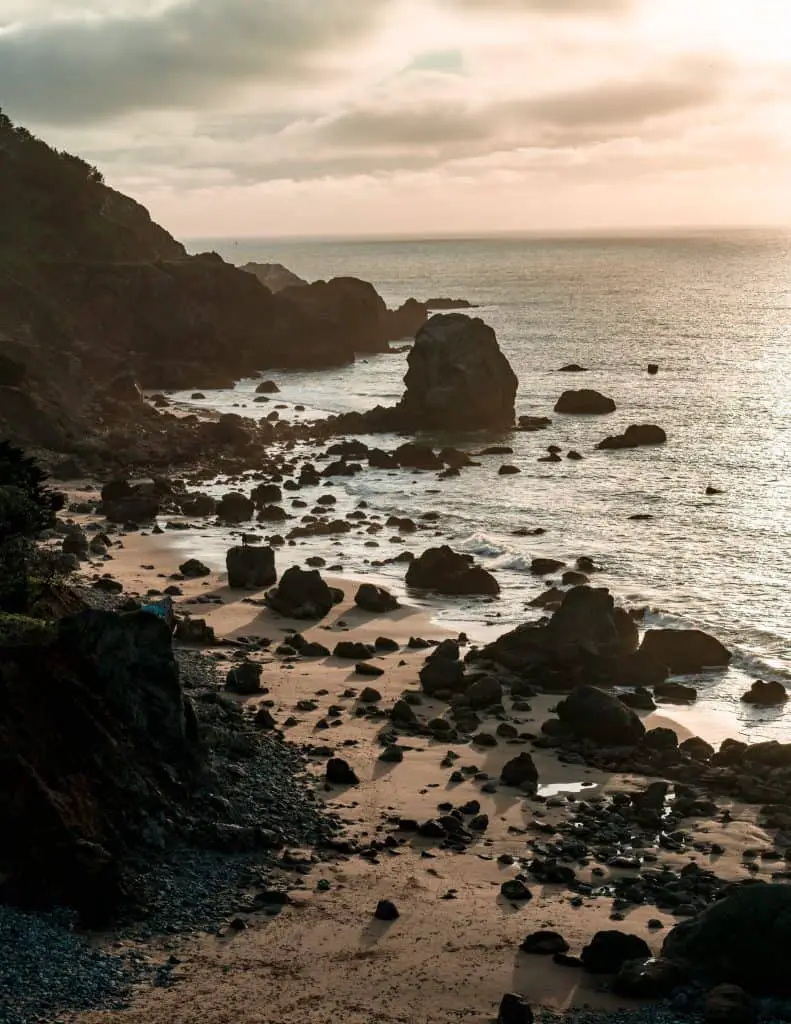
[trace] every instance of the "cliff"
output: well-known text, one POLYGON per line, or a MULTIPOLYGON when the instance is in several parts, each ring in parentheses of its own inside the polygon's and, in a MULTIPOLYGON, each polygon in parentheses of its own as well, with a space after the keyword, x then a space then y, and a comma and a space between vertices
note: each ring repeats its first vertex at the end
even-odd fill
POLYGON ((134 384, 150 389, 230 385, 236 379, 275 367, 315 368, 352 362, 356 351, 386 351, 389 337, 402 337, 415 320, 387 321, 389 312, 371 285, 349 279, 286 289, 276 295, 255 277, 211 254, 192 256, 165 230, 153 222, 143 206, 104 185, 101 174, 80 158, 58 152, 0 113, 0 435, 27 446, 65 452, 77 451, 111 417, 152 430, 152 410, 141 401, 134 384), (116 381, 121 377, 128 382, 119 392, 116 381))

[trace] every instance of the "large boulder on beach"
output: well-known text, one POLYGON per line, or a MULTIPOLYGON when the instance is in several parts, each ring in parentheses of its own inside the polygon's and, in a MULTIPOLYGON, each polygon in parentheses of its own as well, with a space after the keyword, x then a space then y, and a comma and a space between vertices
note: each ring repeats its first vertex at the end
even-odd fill
POLYGON ((260 589, 267 586, 271 586, 278 580, 275 565, 275 550, 268 546, 236 546, 228 550, 226 557, 226 566, 228 574, 228 586, 232 589, 260 589))
POLYGON ((557 705, 557 713, 561 723, 577 738, 593 741, 607 747, 636 745, 644 736, 645 728, 636 713, 614 695, 590 686, 580 686, 557 705))
POLYGON ((650 424, 640 424, 638 425, 630 425, 623 434, 609 436, 597 444, 596 448, 600 450, 616 450, 663 444, 667 442, 667 435, 663 428, 650 424))
POLYGON ((757 882, 745 884, 709 907, 697 917, 677 924, 664 940, 662 956, 686 964, 691 975, 709 985, 727 982, 738 985, 753 995, 788 997, 791 993, 791 974, 788 969, 788 952, 791 947, 791 886, 757 882))
POLYGON ((689 674, 699 672, 706 668, 728 666, 732 656, 730 651, 716 638, 701 630, 651 629, 645 632, 637 656, 638 661, 647 669, 654 667, 665 669, 671 674, 689 674))
POLYGON ((374 584, 366 583, 359 586, 354 599, 356 605, 364 611, 381 614, 395 610, 399 608, 399 603, 395 596, 385 589, 374 584))
POLYGON ((562 393, 554 407, 555 412, 567 414, 586 415, 600 415, 612 413, 617 409, 614 400, 593 389, 580 389, 578 390, 568 390, 562 393))
POLYGON ((404 379, 406 391, 398 407, 399 415, 406 429, 460 429, 507 428, 513 425, 515 415, 514 406, 518 381, 507 359, 500 349, 494 331, 480 319, 457 313, 434 315, 418 332, 408 358, 408 370, 404 379))
POLYGON ((319 619, 327 615, 334 605, 343 599, 342 592, 328 586, 317 570, 304 570, 297 566, 292 566, 283 575, 278 586, 267 594, 266 603, 274 610, 287 617, 299 619, 319 619))
POLYGON ((222 496, 217 506, 217 515, 220 520, 231 523, 241 523, 250 520, 254 513, 254 504, 252 500, 240 492, 228 492, 222 496))
POLYGON ((144 612, 122 615, 100 611, 86 611, 61 620, 51 639, 36 645, 6 646, 0 653, 0 868, 5 897, 38 906, 61 905, 78 909, 87 923, 102 922, 116 911, 124 894, 122 863, 127 852, 174 815, 174 808, 198 778, 202 757, 194 711, 182 692, 169 629, 163 618, 144 612))
POLYGON ((410 563, 406 576, 406 584, 411 587, 433 591, 448 595, 497 595, 501 591, 498 582, 489 572, 474 563, 472 556, 456 553, 447 544, 440 547, 428 549, 410 563))
POLYGON ((606 588, 593 588, 583 584, 566 592, 548 624, 526 623, 503 635, 482 649, 480 656, 512 670, 521 670, 531 665, 550 664, 608 670, 616 663, 632 655, 638 645, 638 632, 635 623, 624 609, 616 605, 612 596, 606 588))

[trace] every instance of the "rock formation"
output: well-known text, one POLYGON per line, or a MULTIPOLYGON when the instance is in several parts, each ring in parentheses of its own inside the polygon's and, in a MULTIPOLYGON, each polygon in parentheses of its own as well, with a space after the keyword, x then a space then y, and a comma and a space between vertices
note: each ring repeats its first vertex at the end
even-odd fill
POLYGON ((406 582, 408 586, 429 590, 448 595, 485 595, 494 596, 500 593, 500 588, 494 576, 481 567, 475 564, 472 556, 456 553, 446 545, 436 548, 428 549, 411 562, 406 574, 406 582))
POLYGON ((307 285, 308 282, 291 271, 281 264, 275 263, 263 264, 252 262, 240 266, 240 269, 254 276, 273 293, 277 293, 288 287, 297 287, 307 285))
POLYGON ((43 646, 4 646, 0 663, 0 874, 6 874, 5 891, 10 896, 35 905, 61 904, 77 908, 89 922, 99 920, 116 909, 124 893, 120 861, 127 848, 141 840, 150 820, 169 814, 168 808, 183 799, 196 780, 202 757, 194 712, 182 693, 169 630, 162 619, 144 612, 122 616, 107 612, 88 611, 62 620, 53 641, 43 646))
POLYGON ((514 404, 518 381, 498 344, 494 331, 481 320, 457 313, 433 316, 418 333, 408 359, 408 370, 404 379, 406 391, 398 407, 399 419, 417 429, 461 429, 508 428, 514 423, 514 404))
POLYGON ((614 400, 592 389, 582 389, 580 390, 568 390, 562 393, 554 408, 554 412, 576 415, 599 415, 608 414, 617 410, 614 400))
POLYGON ((623 434, 609 436, 597 444, 596 448, 602 450, 614 450, 661 444, 667 443, 667 433, 659 426, 648 424, 630 425, 623 434))

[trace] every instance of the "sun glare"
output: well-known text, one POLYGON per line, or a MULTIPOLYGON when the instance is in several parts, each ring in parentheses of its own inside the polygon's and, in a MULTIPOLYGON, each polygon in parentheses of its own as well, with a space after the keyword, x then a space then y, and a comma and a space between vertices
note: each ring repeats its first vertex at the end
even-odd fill
POLYGON ((791 2, 787 0, 698 0, 694 3, 682 0, 645 0, 644 15, 655 35, 673 38, 676 43, 681 35, 687 44, 696 48, 701 45, 753 64, 791 64, 791 2))

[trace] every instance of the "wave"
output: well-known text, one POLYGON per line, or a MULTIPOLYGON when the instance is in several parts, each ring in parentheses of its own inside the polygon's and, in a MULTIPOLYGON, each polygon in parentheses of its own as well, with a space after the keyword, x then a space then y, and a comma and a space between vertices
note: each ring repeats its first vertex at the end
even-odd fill
POLYGON ((456 547, 463 553, 476 555, 482 558, 498 558, 510 553, 506 548, 484 533, 475 533, 467 537, 457 540, 456 547))

